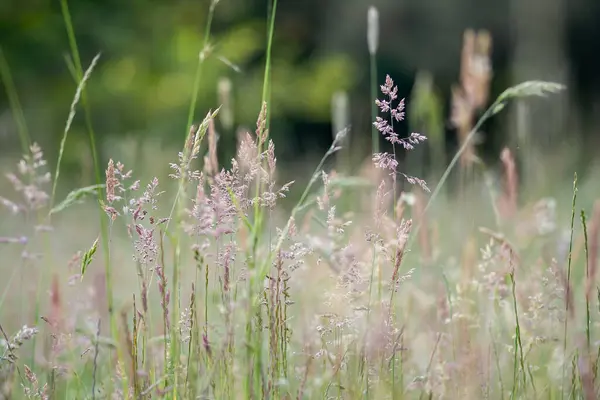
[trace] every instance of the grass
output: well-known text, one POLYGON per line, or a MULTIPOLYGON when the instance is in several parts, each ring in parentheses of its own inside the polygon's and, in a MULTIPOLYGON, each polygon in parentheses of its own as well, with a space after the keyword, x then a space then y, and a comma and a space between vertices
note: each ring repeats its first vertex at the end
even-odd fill
POLYGON ((20 101, 12 77, 8 63, 1 48, 0 49, 0 78, 3 83, 10 105, 11 109, 13 113, 13 117, 17 125, 17 129, 23 153, 27 153, 31 143, 26 121, 20 101))
MULTIPOLYGON (((69 43, 70 53, 70 62, 78 88, 75 98, 81 97, 85 118, 85 124, 89 139, 91 156, 93 161, 95 177, 97 188, 97 195, 100 199, 104 193, 100 186, 102 183, 100 165, 96 145, 95 132, 92 124, 91 115, 91 110, 87 95, 83 88, 85 83, 84 78, 85 76, 74 30, 67 0, 61 0, 61 11, 69 43)), ((98 209, 100 224, 100 228, 105 262, 104 267, 106 278, 107 288, 106 292, 109 314, 109 322, 113 339, 117 338, 118 332, 114 313, 113 292, 113 281, 111 272, 109 242, 109 234, 106 220, 102 214, 102 210, 98 209)), ((53 185, 51 202, 54 201, 55 190, 60 168, 60 159, 63 151, 69 128, 70 123, 68 122, 64 131, 61 141, 61 148, 55 176, 55 182, 53 185)), ((68 121, 71 121, 74 116, 74 106, 78 102, 74 100, 70 115, 68 121)), ((36 322, 39 321, 39 313, 36 317, 36 322)), ((89 70, 93 69, 94 62, 89 70)))
MULTIPOLYGON (((516 197, 525 195, 527 184, 519 183, 510 149, 503 151, 502 183, 493 189, 485 164, 468 165, 473 172, 469 195, 477 210, 468 210, 444 194, 445 183, 460 161, 484 122, 498 115, 509 102, 559 92, 563 86, 541 81, 525 82, 501 93, 461 137, 461 145, 429 196, 425 180, 398 169, 400 152, 427 145, 425 135, 397 136, 393 128, 403 122, 404 102, 390 76, 385 79, 374 113, 373 150, 359 176, 347 177, 327 169, 328 162, 347 141, 348 129, 338 134, 303 188, 279 181, 275 144, 269 138, 271 60, 277 3, 271 3, 268 21, 264 81, 256 131, 241 138, 230 170, 219 170, 214 149, 217 107, 192 127, 204 59, 210 56, 210 28, 218 1, 211 1, 203 46, 193 81, 185 143, 170 165, 172 184, 156 177, 139 179, 120 162, 109 160, 103 180, 98 172, 95 185, 73 190, 62 202, 56 199, 63 150, 79 98, 83 106, 94 161, 98 158, 84 85, 94 80, 93 65, 83 72, 67 2, 61 1, 77 88, 52 177, 39 147, 30 143, 23 115, 5 58, 0 59, 0 69, 20 131, 25 154, 16 172, 7 175, 13 189, 0 197, 0 204, 16 223, 2 226, 0 250, 7 259, 20 259, 34 278, 12 291, 14 268, 1 271, 9 277, 0 298, 0 399, 17 398, 190 398, 296 398, 559 398, 597 398, 599 364, 596 268, 600 212, 581 213, 582 231, 575 227, 577 179, 574 183, 567 240, 561 236, 562 219, 554 216, 551 202, 539 201, 531 208, 516 197), (18 325, 9 317, 16 303, 31 303, 34 289, 33 312, 22 306, 19 312, 28 325, 18 325), (393 145, 393 154, 377 151, 380 135, 393 145), (280 206, 279 201, 288 195, 297 200, 291 210, 280 206), (102 216, 98 224, 79 222, 97 211, 102 216), (464 227, 465 218, 477 220, 477 230, 464 227), (380 112, 390 119, 375 120, 380 112)), ((371 78, 376 77, 376 40, 369 39, 371 78)))

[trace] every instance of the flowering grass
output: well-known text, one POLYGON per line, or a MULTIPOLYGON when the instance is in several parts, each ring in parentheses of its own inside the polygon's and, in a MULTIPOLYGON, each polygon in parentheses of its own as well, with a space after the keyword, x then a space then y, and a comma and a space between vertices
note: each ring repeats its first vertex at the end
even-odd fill
MULTIPOLYGON (((242 138, 230 170, 218 169, 215 148, 215 112, 208 113, 202 123, 191 129, 177 161, 171 164, 173 186, 154 178, 143 184, 120 162, 109 161, 105 174, 105 198, 98 200, 109 226, 108 263, 115 271, 130 269, 128 284, 117 285, 130 296, 117 298, 118 336, 108 336, 105 276, 97 268, 100 234, 69 261, 70 275, 55 273, 39 317, 12 335, 4 330, 2 368, 3 396, 39 398, 69 397, 172 398, 176 391, 181 398, 310 398, 317 396, 348 398, 479 397, 560 396, 562 392, 588 398, 596 391, 597 351, 593 350, 596 325, 592 318, 597 233, 600 222, 595 212, 586 229, 586 274, 577 273, 577 240, 571 236, 569 252, 548 253, 534 243, 541 240, 551 245, 557 228, 554 210, 540 202, 529 215, 517 205, 517 181, 509 150, 503 152, 506 179, 497 201, 497 227, 481 227, 478 234, 464 237, 459 260, 452 258, 433 232, 441 227, 424 217, 433 199, 424 180, 399 171, 396 151, 409 151, 426 140, 417 132, 403 140, 392 127, 403 120, 405 101, 400 99, 390 76, 381 87, 384 98, 376 102, 382 114, 373 124, 392 145, 393 153, 374 153, 371 170, 380 182, 362 193, 351 213, 339 214, 337 204, 344 197, 343 176, 322 168, 344 143, 346 131, 340 133, 313 174, 303 195, 287 217, 276 203, 294 189, 293 182, 278 184, 275 144, 264 135, 265 107, 258 118, 256 132, 242 138), (255 243, 254 207, 262 209, 265 227, 255 243), (186 207, 176 220, 167 204, 184 195, 186 207), (115 248, 128 241, 133 258, 117 258, 115 248), (586 303, 587 322, 578 329, 577 304, 586 303), (417 225, 422 231, 418 245, 409 246, 417 225), (26 342, 36 335, 43 336, 34 349, 27 349, 26 342), (575 285, 585 285, 585 296, 576 297, 575 285), (401 178, 413 186, 400 193, 401 178), (170 279, 174 263, 179 262, 179 272, 170 279), (163 198, 174 188, 178 188, 167 202, 163 198), (208 152, 200 164, 204 141, 208 152), (19 355, 35 350, 31 359, 19 355), (183 232, 177 241, 172 238, 175 231, 183 232), (181 304, 174 306, 175 291, 181 304)), ((17 218, 69 213, 78 202, 95 193, 90 187, 76 190, 52 210, 47 192, 51 180, 40 148, 34 145, 19 164, 18 173, 7 175, 17 197, 1 197, 3 206, 17 218)), ((54 228, 34 223, 30 231, 0 238, 5 246, 22 246, 22 260, 42 277, 41 265, 51 256, 34 253, 39 239, 54 228)), ((23 300, 28 303, 26 285, 20 288, 23 300)))
MULTIPOLYGON (((52 176, 40 147, 31 143, 15 171, 6 173, 12 190, 0 196, 3 220, 17 221, 0 235, 0 253, 13 264, 3 266, 0 299, 0 398, 230 399, 378 398, 597 398, 599 360, 597 265, 600 208, 577 212, 578 181, 574 180, 570 207, 557 208, 555 199, 544 199, 525 205, 514 154, 507 147, 500 156, 502 180, 496 185, 477 171, 472 140, 482 125, 513 100, 561 91, 562 86, 545 82, 527 82, 504 91, 474 122, 475 110, 488 104, 485 90, 479 90, 477 107, 466 111, 470 93, 463 90, 454 97, 462 108, 460 147, 431 190, 425 179, 400 168, 404 153, 428 144, 426 134, 397 135, 397 126, 404 122, 406 103, 389 75, 380 87, 372 126, 389 150, 381 152, 375 144, 358 177, 347 176, 327 166, 348 141, 349 129, 339 132, 303 188, 281 179, 275 143, 269 138, 270 65, 267 60, 262 106, 253 132, 242 134, 230 169, 222 168, 217 156, 217 118, 220 108, 208 112, 200 123, 189 128, 181 151, 172 158, 169 177, 140 179, 119 160, 108 160, 102 182, 72 191, 60 202, 55 198, 61 158, 52 176), (463 188, 475 205, 467 212, 441 192, 459 159, 471 178, 463 188), (103 216, 98 227, 89 219, 90 209, 103 216), (280 205, 287 196, 298 201, 291 208, 280 205), (571 218, 565 230, 558 213, 571 218), (475 228, 465 226, 477 215, 475 228)), ((84 74, 78 61, 80 78, 69 122, 91 72, 84 74)), ((370 32, 371 65, 375 65, 377 33, 370 32)), ((271 4, 269 48, 273 34, 276 5, 271 4)), ((199 59, 196 82, 201 78, 203 57, 199 59)), ((370 10, 370 24, 376 24, 376 11, 370 10)), ((192 121, 196 93, 192 95, 190 116, 192 121)), ((203 51, 209 48, 210 22, 203 51)), ((211 2, 211 16, 218 1, 211 2)))

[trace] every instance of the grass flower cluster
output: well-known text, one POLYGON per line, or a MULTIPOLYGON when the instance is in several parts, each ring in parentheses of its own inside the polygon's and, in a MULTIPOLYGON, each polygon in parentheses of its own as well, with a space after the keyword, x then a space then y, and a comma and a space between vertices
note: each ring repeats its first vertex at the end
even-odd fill
MULTIPOLYGON (((428 144, 426 133, 397 134, 410 103, 400 96, 392 78, 387 75, 374 102, 372 150, 360 177, 349 177, 326 166, 348 142, 349 129, 340 130, 303 189, 279 177, 275 143, 270 138, 270 51, 277 2, 270 6, 270 29, 263 96, 255 131, 239 135, 236 156, 226 169, 218 159, 217 121, 221 108, 208 112, 201 122, 187 129, 182 151, 173 155, 168 179, 139 180, 123 161, 108 160, 103 178, 92 186, 73 190, 62 202, 55 202, 61 157, 52 176, 40 147, 32 143, 14 173, 5 174, 14 190, 1 196, 2 217, 20 219, 20 231, 0 236, 0 250, 20 248, 21 264, 11 269, 0 297, 0 400, 25 398, 36 399, 270 399, 573 398, 596 399, 598 394, 600 292, 597 285, 600 202, 589 215, 576 212, 578 183, 574 179, 569 228, 562 230, 554 199, 542 199, 529 207, 519 199, 522 189, 514 154, 507 148, 500 154, 502 182, 486 198, 491 223, 466 232, 458 242, 440 215, 431 215, 445 181, 459 158, 471 168, 475 151, 472 141, 484 121, 500 112, 511 99, 558 92, 563 86, 545 82, 527 82, 504 91, 486 110, 490 71, 477 69, 475 60, 486 65, 490 37, 468 35, 463 63, 481 74, 465 73, 454 97, 455 122, 460 121, 460 148, 431 192, 425 180, 402 168, 403 153, 428 144), (49 268, 56 258, 50 235, 57 231, 56 219, 94 196, 101 216, 93 242, 73 255, 60 274, 49 268), (14 286, 19 290, 21 324, 7 321, 7 294, 14 286), (37 284, 35 296, 12 280, 26 269, 37 284), (133 271, 134 281, 119 282, 117 271, 133 271), (280 206, 282 198, 298 199, 291 210, 280 206), (366 183, 356 193, 352 178, 366 183), (123 236, 129 258, 121 258, 123 236), (485 109, 475 124, 474 113, 485 109), (379 138, 389 151, 379 150, 379 138), (444 241, 460 243, 449 248, 444 241)), ((373 67, 378 47, 378 12, 370 8, 368 45, 373 67)), ((85 99, 84 85, 99 57, 81 75, 64 140, 78 102, 85 99)), ((202 55, 209 48, 210 17, 202 55)), ((204 57, 200 57, 195 81, 200 79, 204 57)), ((477 180, 477 169, 470 169, 471 184, 477 180)), ((62 2, 66 24, 70 26, 67 6, 62 2)), ((197 93, 192 93, 191 124, 197 93)), ((449 220, 460 226, 460 215, 449 220)), ((211 19, 218 1, 211 2, 211 19)))

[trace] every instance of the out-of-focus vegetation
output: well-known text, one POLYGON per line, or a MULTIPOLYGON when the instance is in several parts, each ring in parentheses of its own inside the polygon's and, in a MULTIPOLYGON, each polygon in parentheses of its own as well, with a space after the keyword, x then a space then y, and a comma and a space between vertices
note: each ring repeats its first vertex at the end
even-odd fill
POLYGON ((596 123, 582 102, 595 91, 580 89, 585 76, 566 38, 574 38, 573 21, 586 20, 581 4, 561 0, 492 2, 481 10, 467 1, 381 2, 378 12, 358 0, 289 2, 229 0, 124 3, 5 1, 0 6, 0 72, 7 99, 0 132, 2 162, 23 146, 22 161, 5 167, 8 188, 0 190, 0 329, 0 400, 15 398, 341 398, 598 398, 600 379, 598 249, 600 226, 596 155, 588 129, 596 123), (321 160, 314 169, 305 168, 315 153, 321 160))
MULTIPOLYGON (((252 126, 259 108, 263 76, 267 9, 266 3, 236 0, 219 2, 215 10, 209 49, 202 49, 209 2, 186 1, 174 2, 94 2, 70 1, 70 11, 84 69, 98 52, 102 57, 88 86, 94 128, 101 142, 102 160, 115 139, 145 142, 157 139, 177 149, 187 131, 185 124, 198 57, 205 57, 196 110, 199 115, 228 97, 231 117, 220 129, 222 158, 228 159, 234 154, 237 125, 252 126)), ((63 126, 76 85, 59 1, 11 1, 0 4, 0 44, 33 136, 52 153, 57 149, 63 126)), ((335 51, 319 54, 308 54, 309 47, 304 43, 303 22, 289 12, 277 21, 273 57, 273 118, 282 118, 284 129, 273 130, 273 137, 285 137, 286 126, 293 120, 327 124, 330 116, 329 105, 334 91, 351 89, 357 78, 354 62, 344 53, 335 51)), ((88 155, 85 127, 80 117, 74 125, 65 155, 66 166, 83 166, 88 155)), ((17 149, 16 133, 4 91, 0 98, 3 111, 2 153, 17 149)))
MULTIPOLYGON (((588 51, 599 40, 593 17, 598 6, 595 2, 553 0, 535 14, 535 3, 484 1, 472 8, 468 1, 399 2, 384 0, 374 2, 382 14, 377 76, 394 75, 402 93, 411 93, 416 77, 431 75, 433 88, 440 94, 442 126, 447 152, 454 151, 454 129, 449 125, 451 85, 458 81, 462 35, 467 28, 486 28, 493 38, 492 60, 494 69, 491 92, 495 95, 510 84, 541 77, 569 84, 569 96, 556 106, 536 106, 530 111, 532 136, 560 138, 568 125, 571 136, 592 131, 597 123, 598 81, 592 71, 597 70, 600 58, 588 51), (554 122, 536 121, 539 114, 553 114, 554 122)), ((210 1, 128 1, 70 1, 70 12, 84 67, 98 53, 103 54, 89 87, 93 124, 100 142, 100 159, 105 161, 109 150, 124 144, 137 151, 139 160, 147 156, 152 140, 176 148, 186 133, 185 122, 193 85, 196 61, 202 50, 210 1)), ((287 161, 302 160, 307 154, 323 152, 331 139, 330 108, 333 93, 347 92, 358 156, 368 155, 359 150, 369 126, 368 101, 368 67, 366 35, 366 12, 369 4, 359 0, 308 0, 279 4, 273 55, 273 138, 285 138, 279 149, 287 161)), ((0 6, 0 44, 31 133, 54 155, 76 85, 59 1, 25 0, 4 0, 0 6)), ((268 2, 241 0, 223 0, 216 5, 209 49, 203 71, 196 110, 198 116, 223 101, 224 91, 230 90, 231 117, 219 128, 221 158, 228 161, 234 152, 237 126, 251 126, 259 108, 266 41, 268 2)), ((70 172, 87 171, 88 145, 82 115, 77 118, 64 156, 70 172)), ((485 155, 495 160, 505 131, 517 132, 517 112, 505 121, 487 128, 482 142, 485 155)), ((18 149, 15 124, 4 89, 0 94, 2 155, 18 149)), ((429 128, 418 122, 410 123, 411 128, 429 128)), ((586 146, 576 149, 587 155, 586 146)))

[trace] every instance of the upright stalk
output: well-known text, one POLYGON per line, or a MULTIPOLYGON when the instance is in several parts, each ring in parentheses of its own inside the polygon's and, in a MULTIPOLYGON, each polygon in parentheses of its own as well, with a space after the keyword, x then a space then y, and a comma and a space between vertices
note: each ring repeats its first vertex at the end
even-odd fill
MULTIPOLYGON (((177 208, 176 213, 176 221, 175 234, 173 238, 175 250, 174 256, 172 282, 173 297, 172 304, 173 310, 172 314, 173 316, 170 340, 170 353, 171 371, 173 374, 173 390, 170 395, 172 399, 177 399, 178 395, 178 373, 177 368, 180 355, 178 320, 180 304, 179 298, 180 294, 179 280, 181 257, 181 241, 182 229, 181 225, 186 206, 185 196, 186 174, 183 170, 179 181, 177 195, 173 206, 177 208)), ((215 8, 219 0, 211 0, 208 13, 202 49, 200 51, 194 80, 192 96, 188 112, 188 116, 186 128, 186 139, 194 119, 194 115, 198 97, 199 88, 201 80, 203 65, 209 51, 210 35, 215 8)), ((185 152, 192 149, 184 149, 185 152)))
MULTIPOLYGON (((248 354, 247 354, 249 365, 253 364, 254 376, 254 382, 253 386, 248 380, 246 389, 248 394, 257 390, 261 380, 262 372, 262 340, 261 327, 257 325, 256 336, 253 338, 252 320, 254 315, 254 290, 253 286, 255 282, 254 277, 250 277, 249 281, 248 296, 248 301, 249 311, 246 331, 246 335, 248 354), (251 363, 252 355, 252 348, 254 348, 254 359, 251 363)), ((277 0, 272 0, 269 4, 267 43, 265 61, 265 68, 263 82, 261 107, 264 107, 264 129, 262 133, 263 137, 257 139, 258 146, 257 157, 263 152, 263 144, 268 142, 268 132, 270 124, 271 57, 276 13, 277 9, 277 0)), ((251 273, 256 273, 259 239, 262 229, 263 214, 258 201, 254 205, 254 216, 252 230, 251 273)), ((255 196, 259 196, 262 191, 263 183, 261 179, 257 179, 255 187, 255 196)), ((261 309, 259 305, 256 310, 256 315, 259 321, 261 318, 261 309)), ((260 292, 255 294, 259 296, 260 292)))
MULTIPOLYGON (((377 107, 375 103, 377 96, 377 62, 375 54, 370 54, 370 72, 371 104, 371 120, 375 122, 378 112, 377 107)), ((376 128, 372 124, 371 128, 372 142, 372 153, 379 153, 379 133, 376 128)))
POLYGON ((194 80, 193 87, 192 96, 188 113, 187 124, 185 130, 185 134, 184 138, 187 138, 188 131, 193 122, 194 116, 202 73, 202 69, 204 61, 208 55, 210 36, 215 7, 219 0, 211 0, 205 28, 203 44, 199 56, 194 80))
POLYGON ((584 210, 581 210, 581 220, 584 237, 584 247, 586 262, 586 291, 585 295, 586 303, 586 339, 587 351, 589 352, 591 348, 591 329, 590 327, 591 321, 589 292, 587 288, 590 284, 590 265, 588 241, 588 236, 586 218, 584 210))
MULTIPOLYGON (((371 6, 368 11, 367 20, 367 41, 370 59, 370 89, 371 111, 371 121, 375 122, 378 112, 375 102, 377 98, 377 56, 379 33, 379 14, 377 8, 371 6)), ((371 128, 372 144, 372 153, 379 153, 379 133, 373 124, 371 128)))
MULTIPOLYGON (((105 214, 101 207, 98 207, 98 215, 100 220, 100 224, 105 271, 106 289, 106 295, 108 307, 109 321, 111 336, 113 340, 118 341, 118 327, 114 309, 113 286, 112 272, 110 263, 109 240, 109 235, 108 226, 105 214)), ((80 85, 84 77, 84 73, 67 0, 60 0, 63 21, 65 26, 70 48, 71 56, 74 66, 77 84, 80 85)), ((90 151, 92 156, 94 167, 98 198, 104 198, 104 192, 101 185, 102 181, 96 145, 95 135, 91 119, 91 113, 86 91, 82 89, 81 100, 83 106, 85 123, 88 134, 90 146, 90 151)), ((118 358, 122 361, 122 356, 119 345, 117 351, 118 358)))
POLYGON ((8 100, 16 123, 23 154, 29 154, 31 143, 26 122, 21 104, 13 80, 8 62, 5 57, 1 47, 0 48, 0 78, 4 84, 8 100))
MULTIPOLYGON (((263 152, 263 144, 268 142, 270 115, 270 100, 271 60, 272 44, 274 33, 274 27, 277 5, 277 0, 273 0, 269 5, 269 28, 267 38, 267 43, 264 75, 263 82, 261 107, 265 107, 264 135, 264 139, 257 138, 258 146, 258 156, 263 152)), ((259 202, 255 202, 254 209, 254 216, 252 248, 252 253, 255 257, 259 241, 259 237, 262 227, 262 214, 259 202)), ((256 183, 256 191, 255 195, 259 196, 262 190, 262 182, 259 178, 256 183)))
MULTIPOLYGON (((573 246, 573 239, 575 215, 575 210, 577 194, 577 173, 574 174, 573 189, 572 208, 571 219, 570 236, 568 260, 567 279, 566 285, 565 306, 564 331, 563 342, 563 356, 566 356, 568 336, 568 315, 572 306, 570 303, 571 295, 570 291, 571 289, 571 284, 570 280, 571 276, 572 252, 573 246)), ((564 385, 565 371, 565 365, 563 362, 562 375, 562 382, 564 385)), ((561 398, 564 398, 564 390, 561 390, 561 398)))

